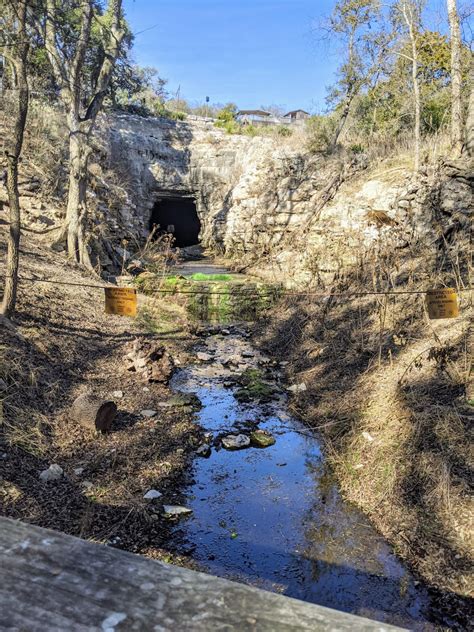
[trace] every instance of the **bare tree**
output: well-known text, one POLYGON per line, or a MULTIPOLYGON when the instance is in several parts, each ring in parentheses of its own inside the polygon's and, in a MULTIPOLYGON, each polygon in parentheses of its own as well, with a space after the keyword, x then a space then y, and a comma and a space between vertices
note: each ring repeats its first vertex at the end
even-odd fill
POLYGON ((474 58, 471 63, 470 74, 470 90, 465 129, 465 145, 467 153, 470 158, 474 158, 474 58))
POLYGON ((379 53, 384 49, 384 43, 383 33, 374 28, 379 16, 380 8, 379 0, 337 0, 331 14, 322 28, 326 33, 326 37, 334 38, 340 41, 343 46, 342 61, 338 69, 338 79, 327 98, 329 102, 337 105, 339 115, 332 143, 332 149, 336 147, 349 116, 352 104, 364 85, 368 84, 372 75, 376 72, 380 65, 379 53))
POLYGON ((10 221, 5 284, 0 313, 8 318, 15 309, 17 295, 19 260, 19 250, 21 229, 20 220, 20 208, 18 186, 18 165, 23 143, 24 133, 28 110, 29 92, 27 74, 27 59, 29 47, 29 40, 27 32, 27 20, 28 0, 4 0, 0 5, 3 10, 3 14, 1 20, 6 27, 2 30, 3 47, 2 54, 8 64, 12 69, 15 79, 15 84, 12 91, 13 97, 13 109, 12 113, 13 129, 12 135, 5 138, 6 172, 6 183, 10 212, 10 221))
MULTIPOLYGON (((468 370, 467 374, 466 391, 466 399, 474 406, 474 308, 473 293, 471 289, 471 307, 470 322, 467 337, 468 370)), ((465 135, 465 145, 467 154, 471 161, 474 160, 474 60, 472 60, 470 71, 470 92, 466 122, 465 135)), ((471 249, 469 265, 469 279, 470 285, 472 288, 473 276, 473 268, 472 251, 471 249)), ((471 226, 471 245, 474 234, 472 224, 471 226)))
POLYGON ((421 126, 421 105, 420 86, 418 73, 419 69, 418 52, 418 36, 421 25, 421 10, 423 3, 417 0, 400 0, 395 6, 396 10, 400 13, 406 28, 411 48, 411 55, 409 58, 411 62, 412 85, 413 95, 414 127, 414 171, 418 173, 420 166, 421 126))
POLYGON ((451 39, 451 88, 452 92, 451 111, 451 142, 454 149, 460 153, 462 146, 462 107, 461 92, 462 78, 461 55, 462 46, 459 15, 456 0, 447 0, 447 5, 451 39))
POLYGON ((69 133, 69 184, 64 236, 67 240, 68 253, 75 261, 92 268, 92 264, 87 246, 86 226, 87 210, 87 168, 91 150, 91 137, 96 120, 106 95, 126 31, 122 14, 122 0, 108 0, 106 13, 110 18, 110 26, 101 28, 104 45, 104 53, 95 74, 97 78, 92 90, 86 89, 84 78, 85 61, 91 41, 91 29, 93 20, 97 17, 94 0, 83 0, 79 3, 72 0, 46 0, 45 46, 60 93, 60 97, 66 110, 69 133), (76 40, 65 45, 60 25, 65 3, 71 5, 79 15, 80 28, 76 40))

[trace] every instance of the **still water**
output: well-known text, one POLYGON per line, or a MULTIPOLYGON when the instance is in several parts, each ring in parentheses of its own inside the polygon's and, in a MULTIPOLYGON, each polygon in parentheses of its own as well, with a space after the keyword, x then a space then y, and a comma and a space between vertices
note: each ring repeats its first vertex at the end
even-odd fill
POLYGON ((178 522, 174 535, 186 544, 194 557, 207 572, 325 606, 412 629, 435 630, 431 622, 432 606, 427 590, 414 580, 364 515, 341 499, 335 484, 326 470, 323 456, 316 436, 288 413, 286 392, 279 382, 279 368, 253 348, 243 332, 235 327, 221 334, 210 335, 195 349, 211 356, 205 361, 196 363, 177 373, 171 384, 176 391, 197 394, 203 405, 197 420, 210 436, 213 446, 210 458, 196 457, 193 480, 186 493, 185 504, 193 510, 192 517, 178 522), (276 391, 271 403, 239 403, 234 396, 238 387, 234 380, 247 368, 257 368, 276 391), (251 448, 231 452, 222 448, 219 438, 228 433, 248 433, 256 427, 269 431, 277 442, 266 449, 251 448))

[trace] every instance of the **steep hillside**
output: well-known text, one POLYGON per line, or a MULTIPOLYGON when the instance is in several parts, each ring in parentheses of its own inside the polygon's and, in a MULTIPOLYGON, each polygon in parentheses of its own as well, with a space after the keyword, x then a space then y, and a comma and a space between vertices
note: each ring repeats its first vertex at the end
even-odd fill
MULTIPOLYGON (((2 513, 25 521, 156 557, 170 559, 171 552, 165 549, 169 524, 143 496, 151 489, 159 489, 170 502, 179 502, 181 490, 188 476, 190 455, 199 434, 189 409, 174 400, 165 382, 148 382, 139 373, 128 371, 124 358, 135 340, 166 348, 176 363, 185 360, 190 336, 185 317, 178 307, 155 301, 147 305, 159 320, 159 328, 151 337, 140 318, 135 320, 104 314, 104 290, 92 288, 100 283, 69 264, 63 257, 38 244, 35 239, 25 236, 22 242, 21 277, 35 280, 21 282, 14 331, 0 326, 0 402, 2 414, 0 460, 2 513), (71 420, 70 407, 76 396, 89 391, 117 403, 118 415, 112 433, 99 435, 71 420), (45 483, 39 475, 52 464, 58 464, 64 472, 57 481, 45 483), (55 280, 61 284, 44 283, 42 279, 55 280), (149 417, 147 410, 157 412, 149 417)), ((5 251, 5 228, 0 231, 0 261, 3 265, 5 251)))

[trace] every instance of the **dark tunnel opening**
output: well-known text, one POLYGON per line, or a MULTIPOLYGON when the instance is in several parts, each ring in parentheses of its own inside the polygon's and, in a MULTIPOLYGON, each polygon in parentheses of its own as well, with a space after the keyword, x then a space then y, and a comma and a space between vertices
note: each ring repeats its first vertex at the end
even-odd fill
POLYGON ((174 245, 178 247, 185 247, 195 245, 199 243, 199 235, 201 228, 201 224, 197 213, 195 201, 191 198, 179 197, 159 199, 155 204, 151 213, 150 224, 150 231, 155 225, 159 225, 158 235, 164 232, 172 233, 175 239, 174 245))

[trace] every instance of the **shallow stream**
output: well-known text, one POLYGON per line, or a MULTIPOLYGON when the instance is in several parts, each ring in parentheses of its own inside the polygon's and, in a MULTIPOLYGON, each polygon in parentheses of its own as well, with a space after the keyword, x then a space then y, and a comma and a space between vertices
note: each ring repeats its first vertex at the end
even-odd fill
POLYGON ((318 439, 288 413, 286 389, 281 385, 281 367, 252 348, 245 329, 230 327, 217 333, 208 333, 195 350, 208 355, 174 375, 172 386, 177 391, 196 394, 203 404, 197 419, 208 434, 212 452, 208 458, 196 456, 193 475, 194 481, 187 490, 185 503, 194 513, 176 524, 175 537, 184 542, 195 560, 210 573, 282 593, 292 597, 412 629, 431 630, 436 628, 429 622, 432 605, 427 591, 409 574, 384 540, 359 511, 342 501, 335 484, 326 470, 318 439), (275 391, 270 403, 240 403, 234 396, 239 389, 238 376, 248 368, 258 368, 275 391), (264 449, 252 447, 236 451, 228 451, 222 447, 221 438, 228 434, 248 433, 257 427, 270 432, 276 440, 275 444, 264 449))

